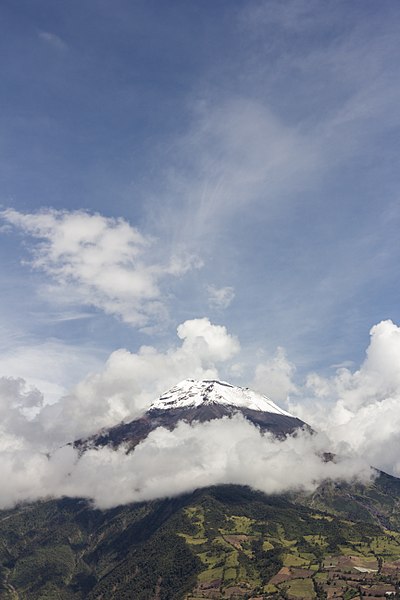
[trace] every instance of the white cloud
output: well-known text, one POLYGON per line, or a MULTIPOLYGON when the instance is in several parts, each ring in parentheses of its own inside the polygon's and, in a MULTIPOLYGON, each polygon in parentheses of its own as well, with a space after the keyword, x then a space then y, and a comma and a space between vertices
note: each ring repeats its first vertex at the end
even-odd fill
POLYGON ((273 401, 286 403, 288 399, 289 394, 297 390, 296 386, 293 381, 296 366, 287 359, 284 349, 279 346, 274 357, 257 365, 255 371, 255 375, 251 387, 256 390, 270 397, 273 401))
POLYGON ((352 372, 346 368, 340 368, 334 377, 324 378, 315 373, 308 375, 306 387, 302 392, 303 398, 291 403, 290 410, 319 430, 326 431, 332 442, 333 449, 348 448, 364 457, 374 466, 394 474, 400 477, 400 461, 399 457, 400 437, 400 328, 388 319, 376 325, 371 329, 371 338, 365 360, 358 371, 352 372))
POLYGON ((241 416, 191 425, 182 422, 173 432, 160 427, 155 430, 128 455, 124 447, 116 451, 106 448, 88 451, 79 459, 76 451, 69 447, 59 448, 49 458, 42 453, 32 451, 27 444, 0 453, 0 467, 9 485, 0 488, 0 506, 7 507, 23 500, 33 500, 50 495, 57 496, 88 497, 101 509, 131 502, 176 495, 209 485, 228 483, 247 485, 268 493, 281 493, 291 489, 314 490, 324 479, 336 479, 369 481, 373 474, 367 463, 354 457, 341 458, 334 462, 325 462, 322 455, 326 447, 326 439, 304 433, 280 441, 269 435, 264 435, 241 416))
POLYGON ((45 31, 39 31, 38 35, 40 39, 57 50, 61 51, 65 51, 68 47, 64 40, 59 36, 53 33, 45 31))
POLYGON ((355 458, 346 458, 330 463, 324 461, 322 455, 327 440, 303 433, 280 441, 270 435, 262 435, 258 429, 240 416, 231 418, 191 425, 182 422, 173 432, 162 428, 155 429, 131 454, 126 454, 122 448, 117 452, 106 449, 87 452, 75 466, 70 477, 65 479, 61 486, 64 494, 85 496, 94 500, 95 504, 101 508, 107 508, 118 504, 152 499, 162 496, 173 496, 205 486, 227 483, 247 485, 267 493, 280 493, 292 489, 313 490, 325 479, 357 479, 366 482, 373 474, 365 461, 355 458))
POLYGON ((213 285, 209 285, 207 288, 208 294, 208 303, 211 308, 220 309, 226 309, 232 302, 235 296, 235 292, 233 287, 229 286, 219 288, 213 285))
POLYGON ((31 214, 25 214, 9 209, 1 213, 2 218, 36 241, 33 250, 32 267, 43 272, 58 284, 47 291, 60 302, 92 306, 102 310, 108 314, 115 315, 131 325, 143 326, 165 315, 166 310, 159 285, 162 278, 181 276, 191 269, 201 267, 201 260, 182 251, 166 260, 156 260, 149 255, 153 239, 145 236, 123 219, 107 218, 99 214, 90 214, 83 211, 72 212, 49 210, 31 214))
POLYGON ((178 326, 178 335, 180 339, 184 340, 183 348, 189 352, 199 356, 206 361, 225 361, 231 358, 239 351, 240 347, 239 341, 235 337, 228 333, 226 328, 223 326, 212 325, 207 317, 190 320, 178 326))
POLYGON ((42 393, 37 389, 26 383, 22 378, 0 377, 0 410, 1 426, 6 434, 15 435, 23 434, 28 426, 26 421, 29 421, 29 414, 31 410, 38 410, 42 408, 44 399, 42 393))

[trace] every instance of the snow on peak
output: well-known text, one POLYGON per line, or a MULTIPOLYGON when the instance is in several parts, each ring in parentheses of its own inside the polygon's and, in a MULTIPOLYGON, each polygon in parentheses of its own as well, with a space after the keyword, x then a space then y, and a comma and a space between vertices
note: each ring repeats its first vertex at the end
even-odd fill
POLYGON ((166 392, 150 406, 150 410, 157 409, 194 408, 203 405, 207 405, 218 404, 228 406, 234 406, 293 417, 290 413, 281 409, 271 400, 265 396, 246 388, 237 387, 226 382, 215 380, 204 380, 198 381, 191 379, 186 379, 175 386, 166 392))

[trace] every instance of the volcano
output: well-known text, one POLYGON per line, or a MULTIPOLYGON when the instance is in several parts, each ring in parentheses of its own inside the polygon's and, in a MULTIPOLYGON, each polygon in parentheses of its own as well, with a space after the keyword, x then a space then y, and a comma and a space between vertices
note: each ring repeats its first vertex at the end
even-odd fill
POLYGON ((131 451, 155 429, 161 426, 171 431, 181 422, 191 423, 209 421, 222 418, 229 418, 238 413, 257 427, 263 432, 269 432, 281 439, 293 433, 297 430, 305 428, 311 430, 308 425, 288 412, 282 409, 266 396, 260 394, 247 388, 238 387, 226 382, 217 380, 202 380, 186 379, 164 393, 152 403, 146 413, 140 418, 105 429, 88 438, 75 441, 74 445, 81 453, 90 448, 108 446, 117 449, 122 443, 131 451))

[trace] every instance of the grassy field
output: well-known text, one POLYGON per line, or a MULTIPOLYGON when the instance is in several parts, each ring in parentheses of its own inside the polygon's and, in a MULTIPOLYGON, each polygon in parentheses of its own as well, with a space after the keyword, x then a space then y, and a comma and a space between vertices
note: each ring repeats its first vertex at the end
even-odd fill
POLYGON ((290 596, 294 596, 297 598, 307 599, 309 598, 311 599, 316 597, 314 589, 313 581, 310 579, 293 579, 287 586, 287 591, 290 596))

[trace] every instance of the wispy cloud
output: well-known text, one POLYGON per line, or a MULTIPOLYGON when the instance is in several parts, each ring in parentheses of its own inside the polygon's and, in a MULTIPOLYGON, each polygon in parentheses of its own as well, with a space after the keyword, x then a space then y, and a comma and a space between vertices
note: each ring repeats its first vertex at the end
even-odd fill
POLYGON ((59 51, 64 51, 68 49, 68 46, 64 40, 59 36, 51 32, 45 31, 38 31, 38 35, 41 40, 50 46, 59 51))
POLYGON ((251 206, 255 213, 262 205, 273 214, 282 200, 282 194, 299 186, 317 169, 320 162, 320 154, 316 138, 303 134, 300 128, 288 126, 264 103, 241 96, 235 96, 230 98, 220 99, 218 103, 205 101, 196 111, 189 131, 178 140, 175 147, 175 156, 180 170, 173 165, 167 171, 167 179, 163 181, 164 191, 163 197, 169 193, 172 203, 166 205, 172 217, 169 221, 169 227, 176 231, 176 237, 197 248, 202 247, 206 238, 212 246, 215 234, 230 223, 231 219, 240 215, 242 210, 251 206), (176 219, 175 210, 179 210, 180 219, 176 219), (183 199, 183 206, 179 203, 179 198, 183 199))
POLYGON ((221 309, 226 309, 233 301, 235 296, 235 292, 233 287, 229 286, 219 288, 213 285, 207 286, 208 296, 208 301, 210 308, 221 309))
MULTIPOLYGON (((319 362, 321 355, 315 344, 315 330, 324 330, 333 342, 324 349, 330 362, 340 362, 346 343, 343 337, 334 335, 338 323, 363 303, 364 307, 355 336, 362 340, 362 330, 381 315, 373 311, 375 300, 367 303, 377 283, 389 287, 399 258, 396 232, 384 216, 396 187, 380 171, 385 159, 375 153, 376 146, 389 153, 388 164, 396 164, 396 157, 383 140, 397 122, 400 88, 391 56, 396 48, 395 41, 378 30, 374 35, 355 25, 323 47, 305 44, 304 54, 282 54, 272 75, 255 55, 251 74, 272 87, 284 86, 285 108, 277 105, 277 98, 256 99, 234 94, 204 100, 193 113, 191 125, 175 144, 169 154, 159 195, 162 200, 155 213, 155 221, 161 211, 163 234, 173 237, 171 244, 184 242, 195 252, 201 251, 205 264, 204 272, 209 281, 224 281, 227 272, 236 291, 234 307, 240 328, 252 327, 254 337, 260 333, 260 321, 273 340, 273 347, 284 344, 305 362, 319 362), (301 82, 298 92, 302 102, 296 105, 287 77, 296 72, 301 82), (245 323, 242 315, 247 314, 249 297, 257 309, 257 318, 245 323), (310 108, 316 86, 316 111, 310 108), (392 188, 385 198, 383 190, 389 184, 392 188), (254 297, 264 298, 260 307, 254 297)), ((216 299, 209 298, 209 306, 216 307, 216 299)))

